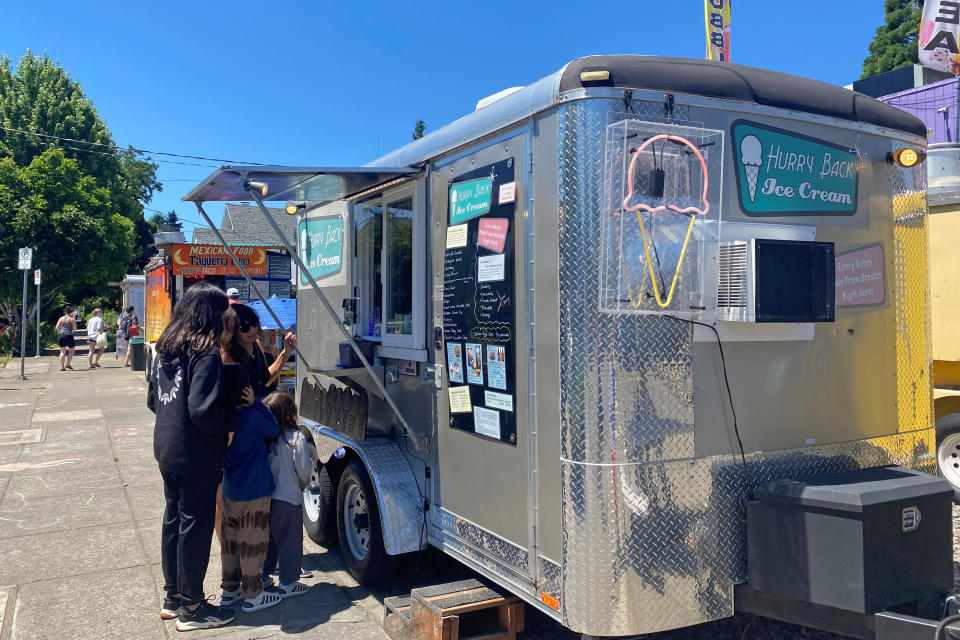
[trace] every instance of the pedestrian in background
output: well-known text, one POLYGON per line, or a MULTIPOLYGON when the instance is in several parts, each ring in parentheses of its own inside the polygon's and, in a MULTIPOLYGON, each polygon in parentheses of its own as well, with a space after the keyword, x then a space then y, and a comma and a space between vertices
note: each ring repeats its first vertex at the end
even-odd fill
POLYGON ((95 308, 90 319, 87 324, 88 364, 88 369, 100 368, 99 361, 106 347, 106 342, 104 331, 108 328, 103 325, 100 308, 95 308), (100 340, 100 335, 104 335, 104 340, 100 340))
POLYGON ((127 332, 130 322, 130 318, 127 310, 122 310, 117 321, 115 359, 118 359, 124 355, 125 363, 128 358, 127 332))
POLYGON ((240 303, 240 298, 239 289, 231 287, 227 289, 226 293, 228 300, 228 304, 232 305, 240 303))
POLYGON ((131 351, 129 348, 129 339, 139 337, 140 329, 140 322, 133 306, 129 306, 126 310, 129 321, 126 329, 125 336, 128 346, 124 364, 124 367, 131 367, 131 351))
POLYGON ((165 508, 161 533, 161 559, 166 597, 159 615, 164 619, 177 618, 176 629, 180 631, 218 627, 228 624, 236 617, 233 610, 214 606, 204 601, 203 582, 209 560, 214 521, 216 495, 227 445, 227 434, 234 426, 234 411, 225 401, 222 392, 222 366, 219 350, 219 338, 223 328, 222 316, 228 305, 223 291, 211 284, 203 282, 189 288, 174 309, 173 318, 155 344, 156 358, 149 384, 148 407, 155 413, 154 450, 164 485, 165 508))
POLYGON ((68 306, 64 311, 64 315, 58 319, 56 327, 59 333, 58 342, 60 349, 60 371, 64 371, 67 369, 73 370, 71 362, 75 352, 75 340, 74 333, 77 329, 74 313, 68 306))

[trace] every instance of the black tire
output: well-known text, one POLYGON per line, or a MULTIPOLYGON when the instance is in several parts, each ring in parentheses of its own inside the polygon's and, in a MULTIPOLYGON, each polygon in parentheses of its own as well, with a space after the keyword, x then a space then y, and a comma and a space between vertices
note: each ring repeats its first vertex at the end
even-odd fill
POLYGON ((942 417, 936 421, 935 426, 937 453, 937 467, 938 475, 948 481, 954 487, 954 502, 960 505, 960 413, 954 413, 942 417), (944 470, 941 464, 951 461, 953 469, 944 470))
POLYGON ((372 484, 362 464, 354 459, 345 469, 338 484, 336 505, 337 525, 341 548, 346 566, 351 575, 361 584, 380 584, 388 580, 394 575, 396 567, 396 558, 387 554, 385 550, 377 500, 372 484), (348 496, 352 496, 351 504, 355 507, 361 504, 366 516, 362 521, 357 521, 356 515, 353 522, 345 522, 345 518, 348 496), (365 553, 359 554, 355 549, 365 546, 365 553))
POLYGON ((336 523, 335 500, 334 488, 327 469, 323 464, 317 461, 311 474, 311 483, 303 492, 303 518, 304 528, 309 538, 316 543, 326 547, 335 547, 339 541, 336 523))

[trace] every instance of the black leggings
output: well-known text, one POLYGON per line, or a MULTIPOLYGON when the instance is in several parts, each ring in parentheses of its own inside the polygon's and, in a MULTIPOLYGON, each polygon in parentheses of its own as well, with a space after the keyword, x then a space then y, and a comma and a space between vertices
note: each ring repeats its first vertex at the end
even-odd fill
POLYGON ((188 605, 200 602, 204 598, 203 583, 209 561, 215 514, 216 496, 222 473, 220 470, 189 473, 181 473, 166 471, 161 468, 166 503, 161 534, 161 557, 165 591, 168 597, 180 597, 183 603, 188 605))

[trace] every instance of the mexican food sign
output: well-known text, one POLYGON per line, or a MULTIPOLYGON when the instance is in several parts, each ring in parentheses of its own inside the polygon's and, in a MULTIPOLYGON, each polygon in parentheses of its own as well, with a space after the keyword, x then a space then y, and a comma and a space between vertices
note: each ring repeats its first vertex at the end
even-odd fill
MULTIPOLYGON (((206 244, 173 244, 173 275, 200 277, 207 276, 238 276, 242 275, 228 252, 222 245, 206 244)), ((233 251, 250 276, 267 276, 267 252, 265 247, 249 246, 233 246, 233 251)))
POLYGON ((824 141, 752 122, 741 120, 734 123, 732 130, 734 141, 733 150, 740 207, 747 216, 848 215, 853 215, 857 210, 858 160, 854 150, 824 141))

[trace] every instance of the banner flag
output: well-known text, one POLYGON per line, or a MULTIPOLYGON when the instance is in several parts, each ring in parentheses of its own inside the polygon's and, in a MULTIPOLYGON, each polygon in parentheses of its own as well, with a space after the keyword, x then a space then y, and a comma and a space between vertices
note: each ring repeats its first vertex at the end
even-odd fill
POLYGON ((960 75, 960 50, 958 50, 958 35, 960 35, 960 2, 944 0, 925 0, 918 39, 919 62, 924 66, 956 75, 960 75))
POLYGON ((731 0, 704 0, 705 6, 706 44, 706 56, 708 60, 730 61, 730 32, 731 0))

